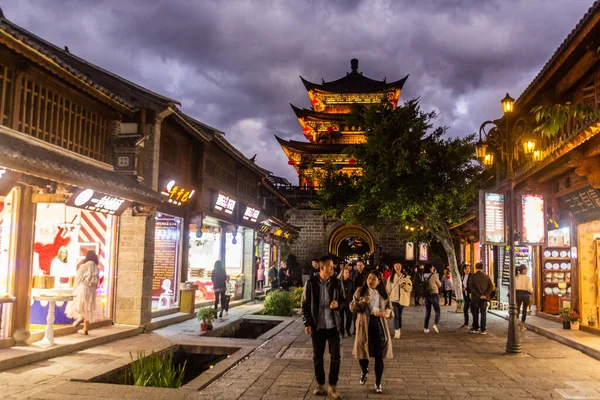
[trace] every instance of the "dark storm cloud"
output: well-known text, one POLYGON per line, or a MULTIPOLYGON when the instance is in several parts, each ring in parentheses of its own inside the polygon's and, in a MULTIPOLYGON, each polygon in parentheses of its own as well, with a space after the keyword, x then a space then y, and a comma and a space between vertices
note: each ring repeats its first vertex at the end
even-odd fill
POLYGON ((424 109, 437 109, 440 113, 439 123, 450 126, 450 135, 462 135, 476 131, 482 121, 500 115, 499 101, 507 91, 516 98, 532 80, 591 4, 590 0, 500 0, 342 1, 242 0, 212 1, 143 1, 139 0, 75 1, 18 0, 1 5, 9 19, 60 46, 67 45, 73 53, 151 89, 179 100, 187 113, 226 132, 227 138, 249 157, 258 152, 259 164, 294 181, 295 177, 272 134, 302 141, 298 123, 288 103, 305 107, 309 106, 299 75, 315 82, 337 79, 349 71, 349 58, 358 58, 363 75, 376 79, 396 80, 410 74, 402 95, 404 99, 420 96, 424 109))

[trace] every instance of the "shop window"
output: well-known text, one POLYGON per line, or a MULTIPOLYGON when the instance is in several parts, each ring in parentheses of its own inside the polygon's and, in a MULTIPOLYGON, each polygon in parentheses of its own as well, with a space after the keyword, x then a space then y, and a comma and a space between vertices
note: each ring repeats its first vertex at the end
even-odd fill
MULTIPOLYGON (((37 206, 35 226, 32 290, 32 297, 72 294, 76 272, 89 250, 95 251, 98 257, 99 283, 96 292, 96 301, 93 320, 101 320, 110 318, 113 301, 113 291, 114 271, 113 267, 114 231, 114 217, 104 214, 71 207, 58 203, 49 204, 39 203, 37 206)), ((48 301, 32 300, 30 323, 31 331, 44 330, 48 311, 48 301)), ((69 303, 56 302, 55 325, 69 325, 74 321, 65 314, 69 303)))
POLYGON ((214 300, 214 292, 211 277, 215 261, 220 260, 222 231, 216 219, 212 224, 200 226, 196 224, 190 224, 189 233, 189 264, 187 281, 197 284, 199 288, 196 294, 196 302, 207 300, 214 300))
MULTIPOLYGON (((15 199, 16 195, 14 190, 5 197, 0 197, 0 299, 4 299, 12 297, 13 291, 14 263, 14 250, 15 240, 13 227, 16 226, 15 199)), ((10 336, 8 330, 8 321, 10 321, 11 311, 11 305, 8 303, 0 308, 0 338, 10 336)))

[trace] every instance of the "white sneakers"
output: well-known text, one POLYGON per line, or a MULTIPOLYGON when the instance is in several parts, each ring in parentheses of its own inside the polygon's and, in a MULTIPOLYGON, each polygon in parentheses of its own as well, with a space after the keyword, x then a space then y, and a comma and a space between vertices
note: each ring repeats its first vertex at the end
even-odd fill
POLYGON ((424 333, 428 333, 431 331, 428 329, 424 329, 424 333))
POLYGON ((432 327, 433 330, 437 333, 439 333, 439 330, 437 324, 434 324, 432 327))
POLYGON ((394 335, 394 339, 400 339, 401 334, 401 330, 400 329, 396 329, 394 335))

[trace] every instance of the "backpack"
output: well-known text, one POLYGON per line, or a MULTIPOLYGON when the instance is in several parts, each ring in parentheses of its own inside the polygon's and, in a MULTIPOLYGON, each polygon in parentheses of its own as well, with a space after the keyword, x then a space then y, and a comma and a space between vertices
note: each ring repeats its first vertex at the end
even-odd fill
POLYGON ((424 276, 421 276, 421 284, 420 282, 421 289, 421 293, 425 296, 429 296, 431 293, 431 289, 429 283, 429 279, 430 279, 432 275, 431 273, 427 279, 424 279, 424 276))

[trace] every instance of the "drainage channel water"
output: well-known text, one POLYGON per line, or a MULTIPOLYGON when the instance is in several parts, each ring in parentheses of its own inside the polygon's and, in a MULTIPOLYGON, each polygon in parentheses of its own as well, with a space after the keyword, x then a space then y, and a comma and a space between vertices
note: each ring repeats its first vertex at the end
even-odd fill
MULTIPOLYGON (((178 345, 159 353, 166 355, 172 351, 172 365, 177 369, 185 364, 185 367, 182 385, 185 385, 221 361, 227 358, 240 348, 196 346, 178 345)), ((89 382, 103 383, 125 385, 133 385, 132 373, 131 363, 89 380, 89 382)), ((147 359, 150 355, 146 354, 147 359)))
POLYGON ((282 322, 281 320, 264 320, 243 318, 221 328, 211 331, 206 332, 203 336, 244 339, 258 339, 260 336, 274 328, 282 322))

